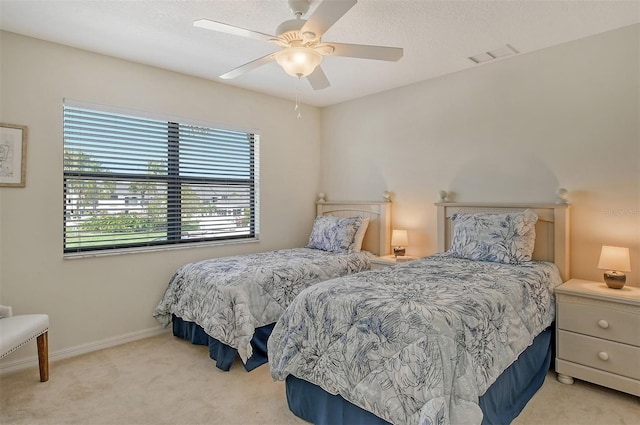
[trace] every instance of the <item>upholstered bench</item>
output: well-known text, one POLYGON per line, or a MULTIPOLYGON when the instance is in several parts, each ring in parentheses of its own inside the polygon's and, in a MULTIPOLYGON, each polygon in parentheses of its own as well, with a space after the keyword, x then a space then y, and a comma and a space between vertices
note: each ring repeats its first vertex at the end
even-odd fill
POLYGON ((31 314, 17 315, 13 316, 10 307, 0 306, 0 358, 2 358, 23 346, 35 338, 37 339, 37 345, 40 379, 43 383, 49 379, 48 354, 48 339, 49 317, 45 314, 31 314))

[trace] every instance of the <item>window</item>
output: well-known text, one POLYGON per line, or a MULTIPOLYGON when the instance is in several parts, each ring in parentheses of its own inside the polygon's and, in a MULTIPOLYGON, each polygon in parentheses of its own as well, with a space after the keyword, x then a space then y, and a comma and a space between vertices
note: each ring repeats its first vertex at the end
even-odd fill
POLYGON ((164 119, 65 100, 63 129, 64 137, 64 250, 65 254, 215 241, 234 241, 258 238, 258 136, 254 133, 217 128, 207 125, 199 125, 180 119, 164 119))

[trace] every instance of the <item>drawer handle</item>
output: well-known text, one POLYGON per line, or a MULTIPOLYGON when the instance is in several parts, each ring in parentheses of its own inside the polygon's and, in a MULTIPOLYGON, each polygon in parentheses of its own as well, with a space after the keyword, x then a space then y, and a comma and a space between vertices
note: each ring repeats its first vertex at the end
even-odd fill
POLYGON ((608 354, 605 352, 599 352, 598 355, 599 358, 604 361, 607 361, 609 358, 608 354))
POLYGON ((603 329, 607 329, 609 326, 608 322, 605 320, 603 319, 598 321, 598 325, 603 329))

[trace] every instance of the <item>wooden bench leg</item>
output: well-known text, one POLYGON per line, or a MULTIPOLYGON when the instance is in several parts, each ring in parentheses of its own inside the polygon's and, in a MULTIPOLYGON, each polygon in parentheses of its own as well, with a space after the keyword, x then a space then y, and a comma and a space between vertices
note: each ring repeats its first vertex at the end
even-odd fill
POLYGON ((40 381, 44 382, 48 381, 49 377, 48 352, 48 332, 46 332, 37 337, 37 346, 39 365, 40 381))

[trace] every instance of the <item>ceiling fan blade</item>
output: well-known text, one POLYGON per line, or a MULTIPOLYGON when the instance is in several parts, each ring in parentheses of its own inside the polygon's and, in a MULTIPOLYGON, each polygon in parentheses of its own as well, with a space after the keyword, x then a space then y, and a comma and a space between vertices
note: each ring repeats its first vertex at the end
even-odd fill
POLYGON ((330 86, 330 83, 324 72, 320 66, 317 66, 311 74, 307 76, 308 81, 314 90, 319 90, 324 89, 330 86))
POLYGON ((349 44, 328 42, 327 44, 334 47, 335 50, 328 55, 335 56, 339 56, 388 61, 397 61, 403 57, 403 49, 395 47, 373 46, 369 45, 349 44))
POLYGON ((301 34, 305 32, 313 32, 316 36, 320 37, 348 11, 357 3, 357 0, 325 0, 318 5, 318 6, 304 25, 300 31, 301 34))
POLYGON ((256 39, 264 41, 272 41, 277 39, 277 37, 272 35, 262 33, 242 28, 206 19, 201 19, 194 21, 193 25, 197 27, 234 35, 256 39))
POLYGON ((232 79, 242 75, 254 69, 271 62, 275 60, 275 53, 270 54, 262 57, 247 63, 228 72, 220 76, 220 78, 225 79, 232 79))

